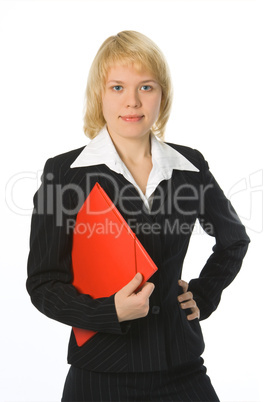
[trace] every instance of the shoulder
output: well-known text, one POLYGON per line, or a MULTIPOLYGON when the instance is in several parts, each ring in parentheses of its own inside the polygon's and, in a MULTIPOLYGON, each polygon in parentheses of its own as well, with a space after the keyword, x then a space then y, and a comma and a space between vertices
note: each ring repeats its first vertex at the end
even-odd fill
POLYGON ((66 176, 70 171, 70 167, 71 165, 78 156, 83 150, 85 146, 79 148, 51 157, 47 160, 45 164, 44 171, 45 174, 52 173, 54 178, 58 177, 58 178, 66 176))
POLYGON ((86 147, 84 146, 79 148, 78 148, 52 157, 48 159, 49 162, 56 166, 67 165, 69 164, 69 167, 73 162, 83 150, 86 147))
POLYGON ((181 154, 200 170, 202 170, 208 167, 208 165, 201 152, 196 149, 186 146, 176 144, 167 142, 164 142, 169 146, 170 146, 174 149, 179 153, 181 154))

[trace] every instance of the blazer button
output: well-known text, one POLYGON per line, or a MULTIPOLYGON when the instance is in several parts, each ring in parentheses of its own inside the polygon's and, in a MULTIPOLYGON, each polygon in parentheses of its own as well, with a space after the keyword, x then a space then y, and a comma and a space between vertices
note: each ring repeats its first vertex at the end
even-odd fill
POLYGON ((160 312, 160 307, 158 306, 152 306, 152 314, 159 314, 160 312))

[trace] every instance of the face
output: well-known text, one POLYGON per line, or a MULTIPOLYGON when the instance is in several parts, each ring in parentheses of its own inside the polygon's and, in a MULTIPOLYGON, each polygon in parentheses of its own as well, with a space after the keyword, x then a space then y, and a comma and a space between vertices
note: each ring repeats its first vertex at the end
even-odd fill
POLYGON ((121 137, 134 139, 149 135, 150 129, 156 121, 159 115, 162 95, 162 91, 160 86, 151 73, 143 70, 139 71, 133 66, 119 65, 115 65, 109 70, 104 90, 102 94, 102 108, 104 117, 106 121, 108 130, 112 138, 121 137))

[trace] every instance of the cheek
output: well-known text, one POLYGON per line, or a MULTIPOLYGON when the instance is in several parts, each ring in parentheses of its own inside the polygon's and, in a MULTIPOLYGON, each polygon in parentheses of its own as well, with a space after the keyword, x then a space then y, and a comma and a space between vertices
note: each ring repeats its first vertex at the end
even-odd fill
POLYGON ((158 117, 160 111, 161 105, 161 96, 159 96, 155 98, 153 104, 152 102, 152 107, 155 111, 155 116, 158 117))
POLYGON ((102 109, 103 115, 105 119, 109 118, 109 117, 112 113, 112 108, 111 106, 112 104, 109 99, 106 98, 108 97, 104 97, 102 100, 102 109))

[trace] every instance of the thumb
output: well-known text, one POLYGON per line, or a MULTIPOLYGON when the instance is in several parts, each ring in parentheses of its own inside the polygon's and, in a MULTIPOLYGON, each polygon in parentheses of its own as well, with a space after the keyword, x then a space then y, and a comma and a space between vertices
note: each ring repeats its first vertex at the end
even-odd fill
POLYGON ((185 293, 186 293, 188 289, 188 283, 185 281, 180 279, 178 282, 179 285, 182 289, 184 294, 185 293))
POLYGON ((144 297, 149 298, 154 290, 155 286, 154 284, 150 282, 146 282, 141 289, 140 294, 143 294, 144 297))
POLYGON ((129 296, 139 287, 143 280, 143 277, 141 273, 137 273, 131 281, 121 289, 127 297, 128 296, 129 296))

